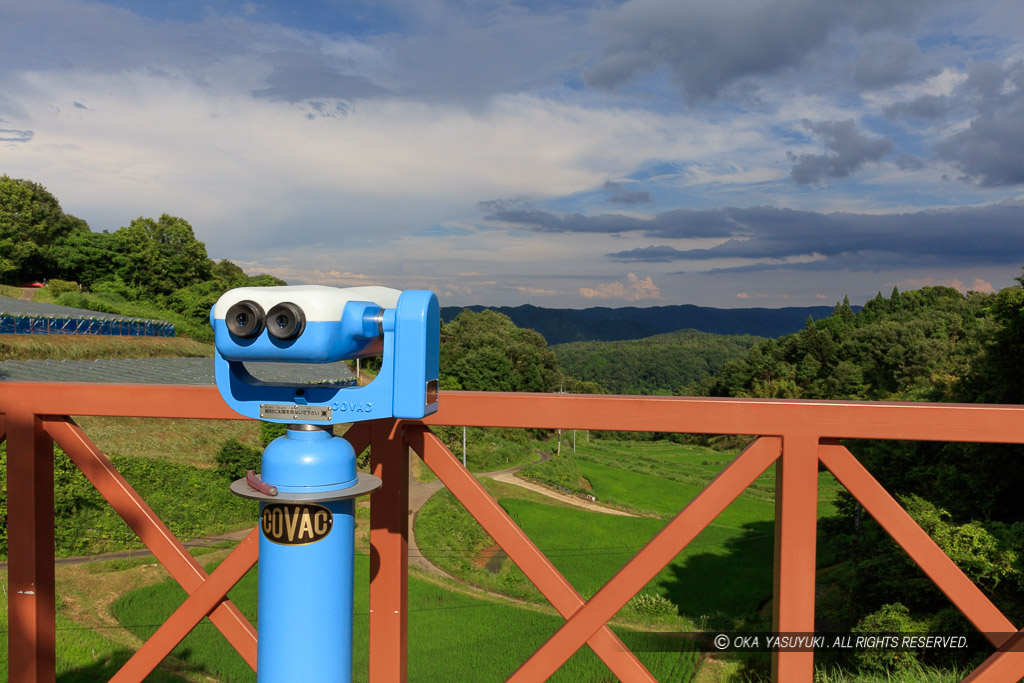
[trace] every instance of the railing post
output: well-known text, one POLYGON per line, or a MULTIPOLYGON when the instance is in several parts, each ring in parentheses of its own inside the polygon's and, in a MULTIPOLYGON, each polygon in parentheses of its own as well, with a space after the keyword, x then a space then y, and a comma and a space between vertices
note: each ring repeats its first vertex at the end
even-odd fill
POLYGON ((409 456, 401 422, 393 420, 381 420, 373 423, 371 441, 371 472, 383 481, 382 487, 371 494, 370 534, 371 556, 369 602, 369 676, 373 682, 404 683, 407 679, 409 472, 409 456))
MULTIPOLYGON (((818 493, 818 437, 814 435, 784 435, 782 453, 776 464, 773 630, 777 632, 812 634, 814 630, 817 501, 818 493)), ((772 653, 772 681, 787 683, 801 681, 809 683, 813 680, 813 651, 785 651, 772 653)))
POLYGON ((30 683, 55 680, 55 612, 53 443, 43 430, 42 419, 30 412, 17 411, 7 413, 8 601, 8 654, 9 680, 13 683, 30 683))

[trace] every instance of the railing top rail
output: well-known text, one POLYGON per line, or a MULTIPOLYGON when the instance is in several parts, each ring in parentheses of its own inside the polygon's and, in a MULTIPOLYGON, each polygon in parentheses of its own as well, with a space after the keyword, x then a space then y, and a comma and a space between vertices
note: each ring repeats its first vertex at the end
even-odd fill
MULTIPOLYGON (((442 392, 441 409, 423 422, 434 425, 555 428, 600 430, 775 435, 813 434, 825 438, 864 438, 1007 443, 1024 443, 1024 405, 954 404, 795 400, 791 399, 703 398, 478 392, 442 392)), ((244 419, 227 407, 214 386, 5 382, 0 385, 0 413, 29 412, 36 414, 225 419, 244 419)))

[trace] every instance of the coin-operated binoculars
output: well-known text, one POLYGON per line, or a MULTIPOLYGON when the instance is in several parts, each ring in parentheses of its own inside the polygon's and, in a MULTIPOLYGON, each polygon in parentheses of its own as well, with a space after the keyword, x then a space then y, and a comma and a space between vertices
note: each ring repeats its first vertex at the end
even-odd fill
POLYGON ((230 408, 247 417, 287 424, 286 434, 270 443, 263 453, 261 477, 250 473, 230 486, 235 494, 259 501, 258 630, 258 681, 351 681, 352 672, 352 624, 354 541, 354 499, 381 486, 379 478, 356 471, 354 447, 332 433, 333 424, 387 418, 421 418, 437 410, 440 316, 434 292, 370 287, 281 286, 236 288, 223 294, 210 312, 215 339, 215 372, 217 387, 230 408), (323 363, 371 356, 382 354, 382 365, 376 378, 367 386, 269 383, 256 379, 244 363, 274 362, 323 363))

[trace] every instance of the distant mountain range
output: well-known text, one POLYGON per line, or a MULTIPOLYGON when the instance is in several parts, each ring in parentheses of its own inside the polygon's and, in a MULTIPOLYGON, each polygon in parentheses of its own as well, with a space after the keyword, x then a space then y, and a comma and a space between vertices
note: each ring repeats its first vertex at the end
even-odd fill
POLYGON ((549 345, 579 341, 609 341, 635 339, 686 329, 690 329, 719 334, 746 334, 769 337, 779 337, 802 329, 809 317, 817 320, 829 316, 834 310, 832 306, 792 307, 775 309, 759 308, 722 309, 689 305, 679 305, 642 308, 634 307, 617 308, 599 307, 583 309, 551 309, 528 305, 514 307, 493 307, 481 306, 459 307, 443 307, 442 320, 450 321, 466 308, 477 312, 487 309, 507 315, 517 326, 535 330, 544 336, 549 345))

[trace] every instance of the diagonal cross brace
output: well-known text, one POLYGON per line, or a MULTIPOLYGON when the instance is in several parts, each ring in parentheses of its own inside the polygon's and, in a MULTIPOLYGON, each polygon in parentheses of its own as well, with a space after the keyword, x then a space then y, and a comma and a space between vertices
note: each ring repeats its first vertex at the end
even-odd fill
POLYGON ((964 679, 963 683, 1019 683, 1024 677, 1024 630, 1012 636, 994 653, 973 671, 969 676, 964 679))
POLYGON ((640 590, 702 531, 770 465, 781 455, 781 438, 763 437, 756 440, 735 459, 602 588, 581 608, 524 664, 507 680, 521 682, 546 680, 599 629, 622 608, 628 600, 640 590))
MULTIPOLYGON (((44 430, 56 442, 181 586, 190 595, 199 589, 209 577, 201 566, 96 446, 69 417, 51 417, 44 421, 44 430)), ((256 630, 232 603, 224 600, 209 615, 210 619, 249 665, 255 670, 257 657, 256 630)))
MULTIPOLYGON (((547 598, 563 617, 575 621, 588 604, 469 472, 464 469, 447 448, 435 435, 424 429, 410 429, 408 435, 409 443, 441 480, 547 598)), ((608 627, 607 622, 633 594, 651 579, 647 578, 628 594, 617 592, 622 601, 602 620, 586 619, 591 626, 576 646, 570 650, 547 672, 521 680, 542 680, 548 677, 574 652, 586 642, 620 679, 653 681, 653 677, 608 627)), ((751 448, 760 459, 754 467, 760 467, 750 478, 751 482, 779 455, 779 439, 766 439, 759 448, 751 448)), ((651 573, 652 577, 676 554, 677 550, 651 573)), ((718 514, 733 499, 729 498, 704 524, 718 514)), ((746 481, 735 493, 733 498, 749 485, 746 481)))
MULTIPOLYGON (((582 597, 508 515, 472 474, 466 470, 439 438, 427 429, 410 428, 407 433, 407 441, 443 483, 487 531, 563 617, 567 618, 585 603, 582 597)), ((657 682, 636 657, 606 625, 602 626, 587 643, 620 680, 657 682)))
POLYGON ((984 635, 992 641, 993 646, 1000 647, 1007 634, 1017 630, 1001 612, 849 451, 837 441, 827 440, 819 445, 819 458, 836 478, 907 553, 936 585, 984 635), (998 635, 998 642, 992 639, 998 635))
POLYGON ((259 530, 255 527, 211 574, 196 591, 191 594, 111 679, 111 683, 125 683, 144 680, 156 667, 191 631, 201 620, 226 601, 226 594, 255 564, 258 558, 258 546, 259 530))

